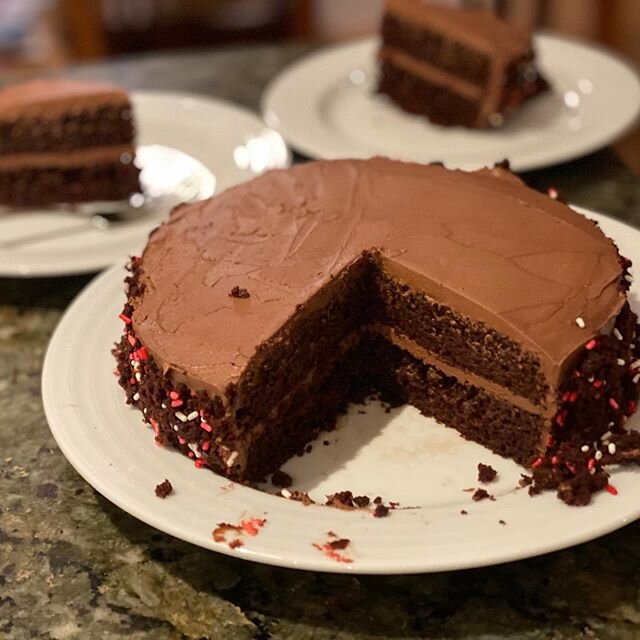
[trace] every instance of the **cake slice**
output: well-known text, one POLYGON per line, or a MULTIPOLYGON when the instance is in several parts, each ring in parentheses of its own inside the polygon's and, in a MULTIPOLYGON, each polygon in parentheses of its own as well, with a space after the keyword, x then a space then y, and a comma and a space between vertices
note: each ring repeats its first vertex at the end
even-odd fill
POLYGON ((131 104, 125 90, 109 84, 61 79, 38 80, 12 85, 0 90, 0 204, 12 206, 31 206, 103 200, 121 200, 140 190, 138 169, 135 164, 134 129, 131 104))
POLYGON ((423 0, 387 0, 382 25, 382 46, 379 53, 380 65, 379 89, 406 111, 427 116, 432 122, 447 126, 457 125, 474 128, 497 127, 525 101, 545 90, 548 85, 536 69, 530 33, 520 27, 506 23, 489 11, 478 9, 458 9, 439 6, 423 0))
POLYGON ((470 172, 378 159, 313 162, 268 173, 206 201, 178 208, 151 236, 142 257, 132 262, 122 320, 126 329, 115 351, 119 384, 155 430, 157 443, 177 448, 195 461, 237 481, 257 480, 272 472, 324 429, 330 429, 348 403, 374 391, 393 404, 408 402, 468 438, 535 471, 542 486, 560 487, 567 502, 583 503, 608 481, 595 445, 623 436, 625 420, 636 408, 640 367, 636 317, 627 304, 628 264, 595 224, 559 202, 526 187, 518 178, 502 168, 470 172))

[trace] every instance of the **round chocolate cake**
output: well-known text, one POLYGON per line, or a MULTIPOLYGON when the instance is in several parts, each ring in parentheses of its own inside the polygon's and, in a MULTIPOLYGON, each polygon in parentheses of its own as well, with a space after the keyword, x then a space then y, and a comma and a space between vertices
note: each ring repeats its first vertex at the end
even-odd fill
POLYGON ((177 447, 201 465, 243 482, 262 478, 305 447, 322 429, 330 429, 347 404, 374 392, 393 404, 408 402, 470 439, 535 470, 532 491, 555 486, 567 502, 587 503, 592 492, 607 487, 606 462, 622 461, 623 442, 633 449, 635 435, 625 433, 624 422, 635 409, 638 393, 636 318, 627 304, 628 263, 595 224, 563 204, 530 189, 504 168, 469 173, 378 158, 364 161, 322 161, 271 172, 204 202, 178 208, 151 236, 142 257, 132 260, 122 340, 115 349, 120 383, 154 429, 158 443, 177 447), (596 455, 592 444, 602 439, 621 443, 614 454, 596 455))

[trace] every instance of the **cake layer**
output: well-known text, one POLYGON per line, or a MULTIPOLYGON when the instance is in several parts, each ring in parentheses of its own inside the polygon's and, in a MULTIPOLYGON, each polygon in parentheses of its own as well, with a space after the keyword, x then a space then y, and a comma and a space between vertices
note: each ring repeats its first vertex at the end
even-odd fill
POLYGON ((118 146, 95 147, 64 152, 56 150, 39 153, 33 152, 17 153, 0 157, 0 172, 7 171, 11 172, 26 169, 71 169, 100 164, 120 164, 125 165, 132 164, 136 149, 130 144, 123 144, 118 146))
POLYGON ((91 201, 124 200, 139 190, 139 169, 132 163, 111 162, 106 163, 64 168, 25 168, 14 171, 0 171, 0 203, 11 206, 34 206, 47 205, 53 202, 68 203, 91 201))
POLYGON ((130 146, 134 135, 130 106, 126 103, 115 105, 97 105, 90 107, 75 108, 68 112, 60 113, 53 123, 51 118, 39 114, 35 116, 24 116, 13 121, 0 120, 0 154, 48 153, 54 150, 59 153, 82 149, 115 146, 130 146))

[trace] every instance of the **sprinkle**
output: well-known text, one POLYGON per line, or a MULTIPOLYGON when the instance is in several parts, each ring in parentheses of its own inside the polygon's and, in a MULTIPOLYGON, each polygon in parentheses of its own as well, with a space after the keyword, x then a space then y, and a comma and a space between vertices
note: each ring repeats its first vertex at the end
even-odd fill
POLYGON ((601 441, 605 441, 609 439, 612 435, 612 433, 611 431, 607 431, 600 437, 601 441))
POLYGON ((245 533, 252 537, 258 535, 259 531, 266 523, 266 519, 256 518, 252 518, 248 520, 243 520, 241 523, 241 527, 244 533, 245 533))
POLYGON ((169 397, 173 400, 179 399, 180 397, 180 396, 179 392, 175 391, 170 391, 169 393, 169 397))
POLYGON ((198 412, 195 410, 193 411, 187 415, 187 419, 188 421, 192 421, 196 419, 198 416, 198 412))
POLYGON ((127 337, 128 341, 132 347, 135 347, 137 343, 137 339, 132 334, 128 334, 127 337))
POLYGON ((538 457, 532 464, 531 467, 535 469, 541 465, 543 461, 542 458, 538 457))
POLYGON ((582 446, 581 449, 582 452, 585 453, 589 451, 589 446, 585 444, 585 445, 582 446))
POLYGON ((194 458, 195 456, 195 454, 191 451, 189 451, 187 455, 188 455, 189 458, 194 458))
POLYGON ((195 443, 188 443, 188 445, 187 445, 197 458, 201 457, 200 456, 200 454, 198 450, 198 445, 195 443))
POLYGON ((625 366, 626 363, 624 359, 618 357, 616 361, 619 366, 625 366))
POLYGON ((178 439, 179 444, 183 445, 186 444, 186 440, 183 437, 179 436, 178 439))
POLYGON ((549 187, 551 188, 548 188, 547 193, 550 198, 554 200, 557 200, 559 195, 557 189, 553 187, 549 187))
POLYGON ((634 279, 632 275, 630 274, 625 274, 624 279, 629 282, 632 283, 634 279))
POLYGON ((597 468, 593 467, 589 469, 589 474, 591 475, 595 475, 596 471, 596 469, 597 468))
POLYGON ((140 395, 137 391, 133 396, 133 400, 136 401, 138 401, 140 399, 140 395))
POLYGON ((612 332, 616 339, 620 341, 624 340, 623 339, 623 337, 619 330, 618 331, 617 327, 614 327, 613 332, 612 332))
POLYGON ((206 465, 206 461, 204 459, 200 458, 199 458, 195 460, 194 465, 197 468, 202 468, 206 465))
POLYGON ((595 452, 594 457, 597 461, 601 460, 603 456, 603 453, 599 450, 595 452))
POLYGON ((166 409, 167 407, 165 403, 162 403, 161 406, 162 409, 166 409))
POLYGON ((609 398, 609 404, 612 409, 617 410, 619 409, 619 405, 617 401, 613 398, 609 398))
POLYGON ((638 359, 633 362, 630 365, 632 369, 640 368, 640 359, 638 359))
POLYGON ((212 426, 205 422, 202 422, 200 425, 202 429, 210 433, 212 430, 212 426))
POLYGON ((589 350, 593 350, 597 345, 597 341, 594 339, 592 339, 585 344, 585 349, 589 350))
POLYGON ((616 488, 612 485, 609 484, 606 486, 606 490, 611 494, 615 496, 616 495, 618 495, 618 492, 616 488))
POLYGON ((176 432, 178 432, 179 428, 178 425, 173 425, 173 430, 176 432))
POLYGON ((139 371, 135 373, 134 376, 136 380, 136 381, 140 382, 142 377, 140 372, 139 371))
POLYGON ((595 468, 596 462, 594 458, 589 458, 587 466, 589 470, 590 470, 595 468))
POLYGON ((637 402, 634 400, 630 400, 628 404, 628 407, 627 412, 629 416, 633 414, 637 411, 637 402))
POLYGON ((608 451, 610 455, 615 455, 616 451, 616 447, 615 443, 609 443, 608 447, 608 451))
POLYGON ((127 316, 123 313, 122 313, 118 316, 126 325, 130 325, 132 321, 130 317, 127 316))
POLYGON ((604 382, 603 380, 594 380, 594 381, 592 384, 593 387, 597 389, 603 386, 604 382))
POLYGON ((576 470, 575 466, 571 463, 569 462, 567 462, 565 463, 567 468, 571 473, 575 475, 576 474, 576 470))
POLYGON ((280 492, 281 496, 287 499, 290 499, 292 495, 292 494, 289 490, 285 489, 282 489, 280 492))
POLYGON ((577 317, 575 320, 576 324, 579 328, 584 329, 586 326, 586 324, 583 318, 581 317, 577 317))
POLYGON ((614 426, 614 421, 610 421, 607 426, 610 428, 614 426))
POLYGON ((132 377, 129 381, 131 385, 137 384, 136 383, 136 379, 132 377))
POLYGON ((146 414, 148 413, 148 408, 146 407, 143 408, 143 413, 146 414))
POLYGON ((555 441, 552 435, 549 435, 546 443, 547 448, 551 447, 554 445, 555 441))
POLYGON ((552 455, 551 461, 552 465, 557 465, 559 461, 558 457, 554 455, 553 457, 552 455))
POLYGON ((178 411, 174 414, 176 418, 178 418, 182 423, 187 422, 187 417, 183 412, 179 411, 178 411))
POLYGON ((211 444, 210 441, 206 441, 201 445, 201 449, 206 452, 207 451, 209 450, 211 444))
POLYGON ((173 408, 177 408, 183 405, 184 403, 182 400, 178 399, 171 401, 171 405, 173 408))
POLYGON ((230 455, 226 462, 226 466, 229 468, 232 467, 236 460, 238 456, 239 455, 237 451, 233 451, 230 455))
POLYGON ((640 380, 640 373, 639 373, 635 375, 632 380, 633 384, 635 384, 637 385, 640 380))
POLYGON ((149 356, 148 351, 144 346, 139 349, 135 351, 132 353, 132 357, 134 361, 147 360, 149 356))

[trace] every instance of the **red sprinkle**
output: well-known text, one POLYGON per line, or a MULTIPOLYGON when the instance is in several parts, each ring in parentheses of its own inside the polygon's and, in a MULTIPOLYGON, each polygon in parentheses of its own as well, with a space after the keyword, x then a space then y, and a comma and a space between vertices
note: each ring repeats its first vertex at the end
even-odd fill
POLYGON ((629 416, 634 414, 637 410, 637 402, 633 400, 631 400, 630 402, 629 400, 627 411, 629 416))
POLYGON ((613 398, 609 398, 609 404, 612 409, 617 410, 619 409, 619 405, 617 401, 613 398))
POLYGON ((175 408, 175 407, 179 407, 183 405, 184 403, 182 400, 178 399, 176 400, 172 400, 171 402, 171 406, 175 408))
POLYGON ((124 313, 120 313, 118 317, 127 325, 131 324, 132 321, 130 317, 126 316, 124 313))
POLYGON ((179 392, 175 391, 170 391, 169 393, 169 397, 173 400, 179 399, 180 397, 180 396, 179 392))
POLYGON ((597 341, 594 339, 592 339, 585 344, 585 348, 588 350, 593 350, 597 345, 597 341))
POLYGON ((339 563, 352 563, 353 560, 341 554, 332 547, 330 543, 319 544, 317 543, 312 543, 312 546, 322 552, 330 559, 334 560, 339 563))
POLYGON ((189 451, 187 455, 188 455, 189 458, 194 458, 195 456, 194 452, 193 451, 189 451))
POLYGON ((134 377, 131 377, 129 381, 131 385, 135 385, 136 383, 136 381, 134 377))
POLYGON ((554 445, 555 441, 552 435, 549 435, 547 439, 547 443, 546 443, 548 448, 552 447, 554 445))
POLYGON ((606 487, 606 489, 610 494, 614 495, 618 495, 618 492, 616 488, 612 485, 608 484, 606 487))
POLYGON ((603 386, 603 381, 601 380, 596 380, 592 383, 593 385, 593 387, 597 389, 603 386))
POLYGON ((259 532, 266 522, 266 519, 252 518, 248 520, 243 520, 241 523, 241 527, 244 532, 251 536, 256 536, 259 532))
POLYGON ((558 198, 558 191, 554 187, 550 187, 547 191, 549 197, 554 200, 558 198))
POLYGON ((571 473, 575 475, 576 474, 576 470, 575 466, 571 463, 569 462, 565 462, 566 466, 571 473))
POLYGON ((156 435, 159 433, 159 426, 157 421, 152 417, 150 419, 150 423, 156 435))
POLYGON ((178 437, 178 442, 182 445, 186 444, 186 440, 183 437, 179 436, 178 437))
POLYGON ((127 337, 128 341, 132 347, 135 347, 137 342, 137 339, 132 334, 128 334, 127 337))
POLYGON ((195 459, 194 466, 197 468, 201 468, 205 466, 206 465, 206 461, 204 459, 200 458, 196 460, 195 459))
POLYGON ((201 422, 200 427, 207 432, 212 432, 212 426, 205 422, 201 422))
POLYGON ((558 457, 556 456, 552 456, 551 461, 552 465, 557 465, 559 461, 558 457))
POLYGON ((532 463, 531 467, 535 469, 541 465, 543 461, 541 457, 539 457, 532 463))
POLYGON ((590 470, 594 468, 595 468, 595 459, 593 458, 589 458, 588 463, 588 469, 590 470))
POLYGON ((210 441, 206 441, 201 445, 201 449, 206 452, 207 451, 209 450, 211 444, 210 441))
POLYGON ((133 352, 132 355, 132 359, 136 361, 147 360, 149 356, 147 349, 144 346, 139 349, 133 352))

